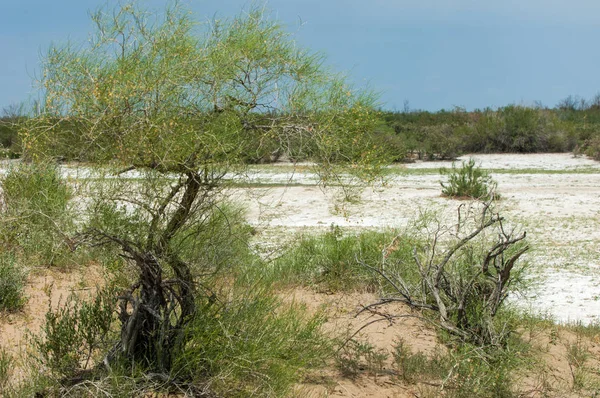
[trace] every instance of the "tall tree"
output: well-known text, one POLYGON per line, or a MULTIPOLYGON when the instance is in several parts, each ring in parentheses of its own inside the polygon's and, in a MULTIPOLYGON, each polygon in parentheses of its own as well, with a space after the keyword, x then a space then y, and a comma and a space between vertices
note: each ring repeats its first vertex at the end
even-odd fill
POLYGON ((181 252, 182 241, 198 234, 215 205, 226 176, 271 153, 310 157, 319 164, 322 178, 327 181, 342 169, 370 173, 384 162, 370 136, 376 120, 373 94, 352 88, 342 77, 325 68, 323 56, 301 49, 284 29, 261 9, 250 10, 233 19, 196 23, 188 11, 176 4, 159 16, 128 4, 111 11, 103 9, 91 14, 96 27, 88 46, 65 45, 52 48, 45 59, 40 84, 45 96, 44 113, 23 123, 20 132, 26 157, 35 161, 53 156, 113 165, 121 171, 97 185, 85 232, 96 243, 117 245, 122 255, 137 269, 138 279, 120 299, 121 340, 106 359, 127 358, 164 371, 171 367, 173 349, 181 342, 183 326, 193 317, 198 290, 196 275, 211 264, 195 264, 195 257, 181 252), (134 183, 122 177, 124 171, 135 170, 140 178, 134 183))

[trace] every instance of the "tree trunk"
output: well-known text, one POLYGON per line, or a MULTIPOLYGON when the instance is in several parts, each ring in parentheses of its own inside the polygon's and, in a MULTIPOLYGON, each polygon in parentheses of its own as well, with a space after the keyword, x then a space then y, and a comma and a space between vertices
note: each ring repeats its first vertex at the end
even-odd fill
POLYGON ((121 244, 123 249, 139 268, 139 280, 121 300, 119 317, 121 321, 121 353, 130 359, 161 371, 168 371, 171 366, 173 350, 180 340, 182 329, 195 313, 195 292, 193 275, 189 265, 170 249, 170 241, 189 219, 194 205, 201 191, 202 183, 198 173, 188 172, 183 186, 184 190, 176 209, 154 243, 149 241, 144 250, 121 244), (170 266, 174 272, 174 278, 167 281, 163 280, 163 269, 170 266))

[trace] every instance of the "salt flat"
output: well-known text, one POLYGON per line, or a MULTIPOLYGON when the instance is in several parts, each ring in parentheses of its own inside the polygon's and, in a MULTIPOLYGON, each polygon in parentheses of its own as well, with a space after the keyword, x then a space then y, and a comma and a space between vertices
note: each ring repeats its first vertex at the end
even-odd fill
MULTIPOLYGON (((498 191, 503 196, 497 207, 506 219, 526 230, 533 249, 525 256, 530 265, 529 275, 533 283, 532 290, 512 299, 524 308, 551 315, 559 322, 600 322, 600 163, 584 157, 574 157, 570 154, 484 155, 472 155, 481 167, 493 170, 492 176, 498 183, 498 191)), ((324 230, 332 224, 352 229, 389 227, 402 228, 426 209, 438 211, 442 218, 452 220, 461 201, 441 197, 440 181, 445 179, 434 170, 443 167, 451 167, 451 162, 422 162, 393 166, 385 184, 365 189, 351 202, 335 201, 341 194, 339 188, 323 189, 315 185, 315 176, 304 165, 292 173, 290 165, 267 167, 250 175, 252 181, 283 185, 267 187, 236 188, 231 192, 248 206, 248 219, 261 233, 263 243, 270 239, 275 247, 282 241, 288 241, 297 233, 324 230)))

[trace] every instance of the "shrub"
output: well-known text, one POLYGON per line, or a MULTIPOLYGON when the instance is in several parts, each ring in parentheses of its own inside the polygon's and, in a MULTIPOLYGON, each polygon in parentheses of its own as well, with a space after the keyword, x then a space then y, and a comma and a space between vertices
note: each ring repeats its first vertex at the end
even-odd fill
POLYGON ((16 311, 22 308, 25 301, 25 298, 23 294, 24 285, 26 280, 26 274, 24 270, 16 265, 15 258, 12 253, 5 252, 0 254, 0 311, 16 311))
POLYGON ((0 120, 0 145, 6 152, 8 156, 14 155, 16 148, 18 145, 18 138, 17 123, 23 119, 19 117, 2 117, 0 120))
POLYGON ((413 242, 409 236, 399 236, 394 240, 395 235, 392 231, 384 232, 367 231, 356 235, 344 235, 342 229, 333 225, 330 231, 321 235, 302 237, 297 245, 290 249, 274 262, 272 269, 274 275, 273 279, 281 283, 294 283, 316 285, 323 289, 334 291, 362 288, 373 289, 380 285, 375 277, 361 262, 380 262, 384 257, 389 259, 390 263, 397 263, 410 259, 413 242))
POLYGON ((396 272, 390 267, 364 265, 383 278, 384 283, 393 288, 391 293, 386 294, 377 302, 365 307, 370 309, 392 302, 403 302, 410 306, 427 312, 437 319, 434 323, 442 330, 464 342, 480 346, 504 347, 513 328, 510 321, 497 316, 503 313, 505 299, 519 284, 524 267, 516 263, 529 248, 525 240, 526 235, 515 227, 509 228, 501 217, 490 208, 490 203, 484 203, 479 214, 472 209, 459 207, 458 222, 453 226, 446 226, 437 218, 422 220, 423 239, 432 244, 415 247, 412 260, 396 268, 412 268, 420 277, 416 283, 404 276, 407 272, 396 272))
POLYGON ((594 136, 586 141, 584 144, 584 151, 586 155, 596 160, 600 160, 600 136, 594 136))
POLYGON ((495 145, 501 152, 536 152, 545 149, 543 147, 545 131, 544 119, 539 110, 520 106, 510 105, 498 110, 499 115, 503 121, 503 129, 494 136, 495 145))
MULTIPOLYGON (((495 191, 497 184, 492 179, 490 175, 479 167, 477 167, 474 159, 470 158, 468 162, 463 161, 462 165, 459 169, 453 164, 452 170, 448 176, 448 180, 446 184, 441 182, 443 196, 461 198, 472 198, 484 200, 492 198, 497 199, 499 196, 495 191)), ((446 170, 442 169, 440 174, 446 174, 446 170)))
POLYGON ((8 386, 12 375, 12 371, 14 364, 14 360, 11 354, 4 349, 0 347, 0 392, 5 390, 8 386))
POLYGON ((10 169, 1 181, 3 193, 3 224, 2 232, 5 243, 11 248, 15 248, 31 262, 46 265, 61 264, 64 257, 70 250, 70 242, 66 234, 72 224, 68 203, 72 193, 66 182, 62 178, 57 166, 49 164, 36 164, 20 163, 10 169))
POLYGON ((365 371, 375 375, 382 373, 385 361, 389 356, 386 350, 377 348, 367 341, 358 341, 353 339, 346 342, 339 351, 336 356, 336 365, 345 376, 353 378, 357 377, 360 373, 365 371))
POLYGON ((99 350, 106 350, 111 342, 111 328, 114 318, 114 290, 107 288, 100 290, 93 300, 85 301, 73 295, 69 297, 65 303, 61 305, 55 310, 49 308, 42 326, 40 334, 31 336, 31 341, 37 356, 38 361, 56 377, 60 380, 66 380, 83 371, 91 368, 96 365, 96 357, 99 350))
POLYGON ((245 285, 235 286, 224 303, 220 298, 205 299, 198 303, 196 315, 186 330, 185 343, 176 356, 173 373, 186 380, 192 380, 196 386, 207 385, 219 396, 285 396, 293 384, 300 381, 304 370, 324 365, 324 359, 331 356, 330 348, 320 329, 324 320, 320 315, 309 317, 301 306, 284 304, 267 288, 254 284, 252 289, 245 285))

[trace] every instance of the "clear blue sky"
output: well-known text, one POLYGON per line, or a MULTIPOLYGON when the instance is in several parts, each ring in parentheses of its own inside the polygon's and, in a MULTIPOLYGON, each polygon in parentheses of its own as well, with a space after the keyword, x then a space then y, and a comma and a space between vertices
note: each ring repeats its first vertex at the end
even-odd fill
MULTIPOLYGON (((412 108, 434 110, 459 106, 469 109, 501 106, 512 103, 529 105, 538 100, 549 107, 570 94, 590 98, 600 91, 600 0, 593 0, 270 0, 266 6, 295 33, 297 41, 309 48, 327 53, 329 63, 337 70, 347 71, 355 83, 368 85, 381 93, 383 108, 401 110, 406 99, 412 108)), ((39 65, 39 59, 51 42, 84 41, 92 28, 87 12, 103 4, 105 0, 1 0, 0 17, 0 107, 27 100, 32 92, 31 82, 39 65)), ((233 16, 250 3, 246 0, 186 0, 201 21, 216 15, 222 17, 233 16)), ((138 1, 157 9, 163 9, 164 0, 138 1)))

